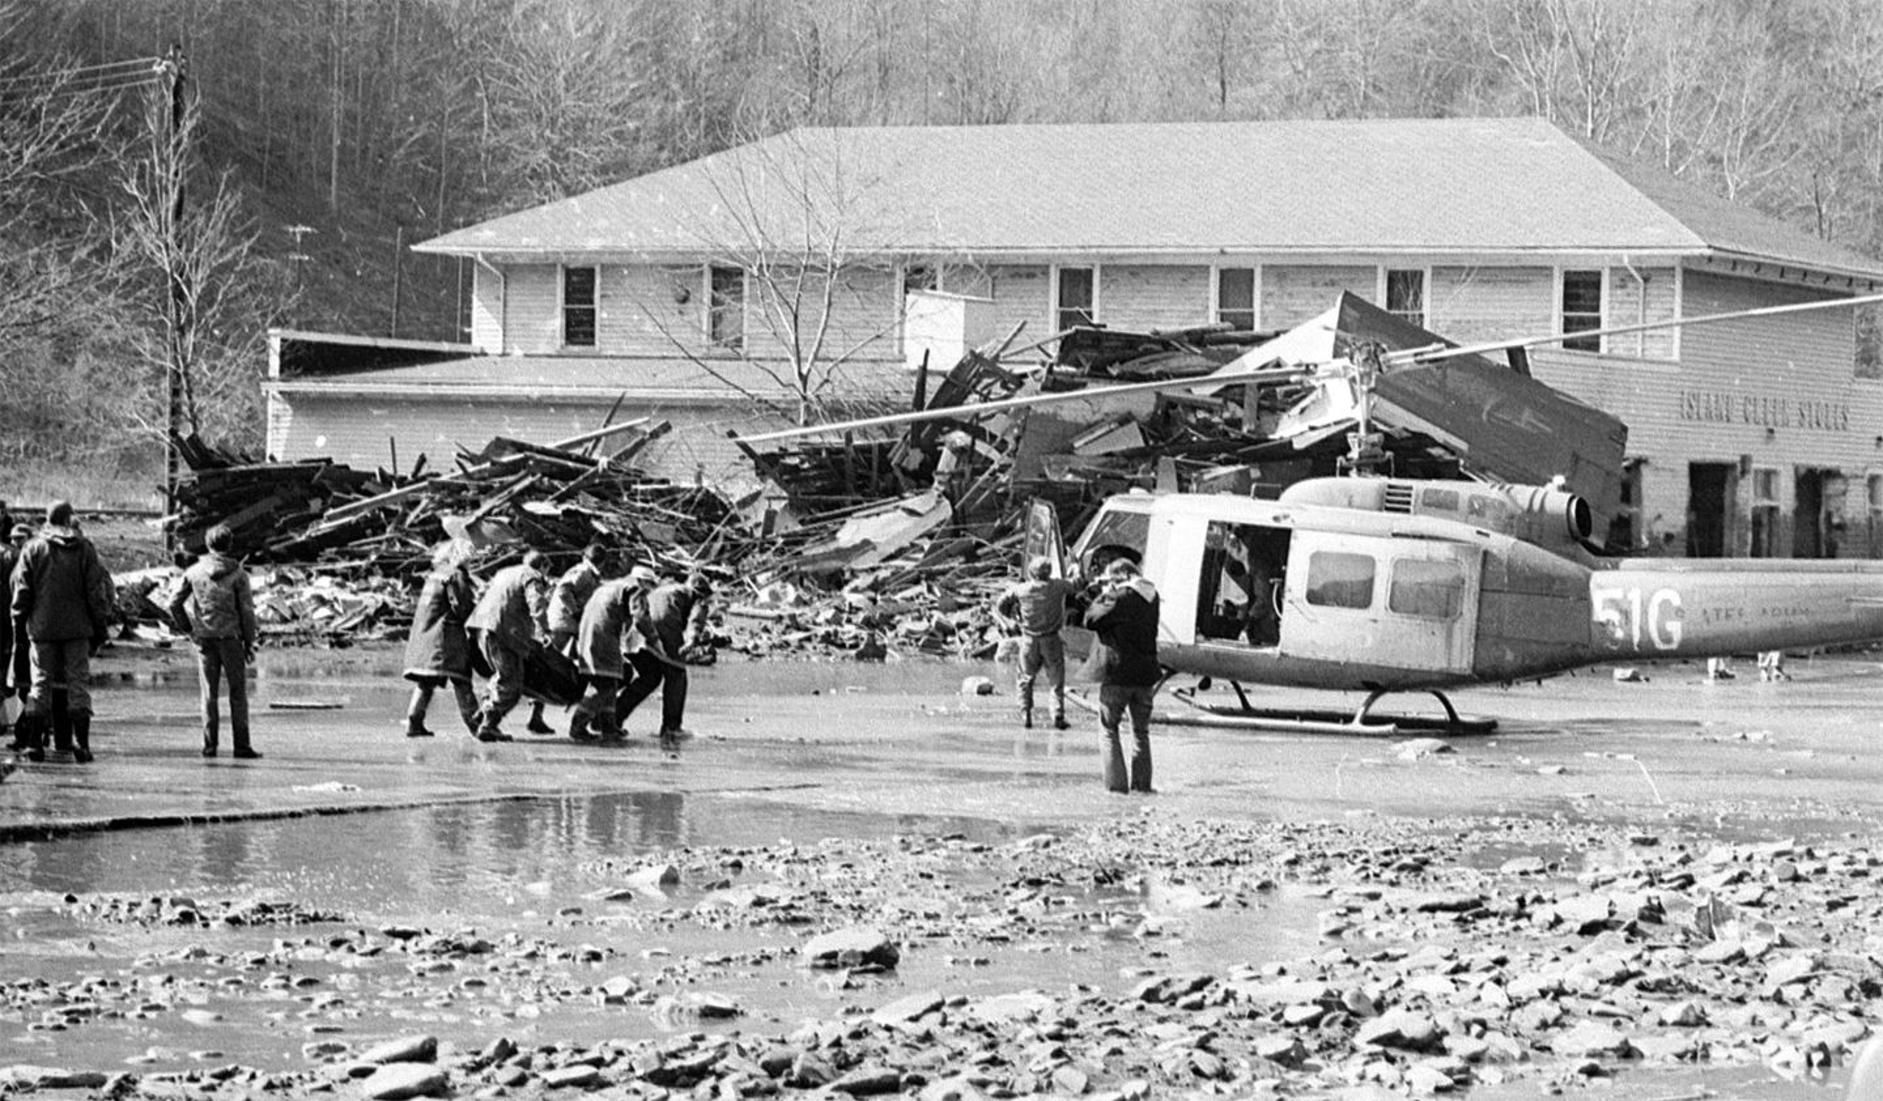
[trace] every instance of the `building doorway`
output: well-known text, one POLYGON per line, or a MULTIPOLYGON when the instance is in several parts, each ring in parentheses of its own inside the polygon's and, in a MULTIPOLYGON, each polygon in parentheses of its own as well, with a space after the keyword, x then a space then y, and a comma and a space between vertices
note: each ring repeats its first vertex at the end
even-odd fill
POLYGON ((1842 526, 1842 501, 1844 482, 1841 473, 1833 468, 1796 468, 1793 522, 1792 556, 1799 558, 1836 558, 1839 553, 1839 533, 1842 526))
POLYGON ((1730 508, 1736 486, 1737 465, 1733 463, 1689 463, 1689 478, 1686 553, 1688 557, 1723 557, 1727 556, 1730 508))

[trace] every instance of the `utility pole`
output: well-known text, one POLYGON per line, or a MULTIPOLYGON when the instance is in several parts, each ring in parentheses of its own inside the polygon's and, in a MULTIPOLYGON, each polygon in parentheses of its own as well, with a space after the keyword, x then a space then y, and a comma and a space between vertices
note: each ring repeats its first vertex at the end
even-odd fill
POLYGON ((169 102, 167 139, 157 150, 156 178, 169 184, 173 191, 166 230, 169 273, 169 353, 167 399, 166 483, 165 487, 166 515, 175 514, 176 494, 181 475, 181 452, 183 412, 183 373, 187 367, 189 314, 182 262, 180 237, 184 215, 187 151, 184 146, 187 60, 180 44, 173 44, 162 66, 169 102))

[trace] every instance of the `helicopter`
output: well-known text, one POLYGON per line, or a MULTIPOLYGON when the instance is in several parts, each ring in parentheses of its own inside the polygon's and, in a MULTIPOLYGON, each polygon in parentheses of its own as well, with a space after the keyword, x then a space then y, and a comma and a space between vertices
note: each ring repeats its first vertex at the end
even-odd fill
MULTIPOLYGON (((1609 662, 1703 658, 1735 652, 1832 646, 1883 639, 1883 562, 1849 560, 1608 558, 1594 542, 1597 511, 1561 477, 1544 484, 1504 484, 1467 478, 1411 479, 1381 473, 1383 454, 1371 418, 1379 378, 1409 366, 1565 340, 1558 334, 1458 348, 1438 341, 1409 350, 1355 342, 1340 359, 1293 365, 1258 348, 1207 377, 1100 388, 1102 394, 1161 388, 1210 392, 1227 384, 1319 384, 1289 412, 1317 425, 1311 405, 1344 404, 1352 426, 1344 475, 1295 481, 1272 500, 1220 493, 1136 491, 1109 497, 1070 547, 1063 541, 1052 507, 1036 501, 1027 510, 1026 555, 1047 557, 1061 575, 1095 579, 1114 558, 1131 557, 1160 591, 1159 655, 1167 677, 1195 676, 1204 690, 1217 678, 1233 685, 1240 705, 1232 714, 1197 703, 1189 689, 1177 693, 1207 720, 1309 731, 1396 733, 1404 728, 1476 733, 1496 728, 1494 720, 1460 717, 1446 690, 1535 680, 1609 662), (1257 709, 1245 685, 1365 692, 1364 702, 1352 712, 1257 709), (1443 707, 1444 719, 1374 716, 1377 702, 1394 693, 1430 693, 1443 707)), ((1883 300, 1874 295, 1611 328, 1599 335, 1883 300)), ((1093 396, 1088 389, 1071 395, 1041 394, 941 412, 953 416, 1093 396)), ((825 432, 930 418, 929 411, 823 426, 825 432)), ((1091 648, 1091 632, 1068 626, 1067 652, 1081 656, 1091 648)), ((757 441, 811 433, 815 427, 748 437, 757 441)))

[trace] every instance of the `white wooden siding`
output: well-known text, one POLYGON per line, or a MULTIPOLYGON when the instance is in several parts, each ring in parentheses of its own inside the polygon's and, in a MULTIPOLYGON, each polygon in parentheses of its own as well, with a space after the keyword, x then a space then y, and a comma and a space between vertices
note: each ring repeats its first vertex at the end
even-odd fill
MULTIPOLYGON (((363 470, 391 467, 395 445, 400 472, 409 472, 422 453, 430 470, 449 469, 460 450, 478 450, 498 435, 544 445, 595 429, 607 414, 613 400, 486 401, 359 397, 345 398, 301 394, 275 398, 285 411, 273 420, 281 427, 281 439, 272 442, 279 460, 329 458, 363 470)), ((728 428, 749 432, 784 426, 783 422, 752 412, 749 405, 683 406, 637 403, 630 398, 617 410, 616 421, 652 416, 672 422, 674 430, 639 454, 634 464, 652 475, 690 483, 698 475, 729 493, 757 486, 751 467, 725 433, 728 428)))
MULTIPOLYGON (((1674 268, 1634 268, 1617 266, 1609 268, 1604 293, 1604 306, 1608 326, 1615 327, 1670 320, 1678 316, 1677 274, 1674 268)), ((1613 355, 1624 355, 1639 359, 1671 361, 1677 358, 1678 336, 1676 329, 1668 328, 1639 333, 1617 335, 1604 338, 1604 352, 1613 355)))
POLYGON ((1543 267, 1451 267, 1432 268, 1427 301, 1428 329, 1451 340, 1466 344, 1556 332, 1553 271, 1543 267))
MULTIPOLYGON (((898 277, 894 271, 858 270, 842 274, 831 291, 829 327, 822 333, 823 346, 814 354, 826 362, 841 357, 887 358, 897 355, 896 337, 901 308, 898 277)), ((749 353, 756 358, 783 358, 793 333, 789 317, 795 312, 797 337, 808 353, 824 319, 822 276, 808 276, 800 289, 792 277, 782 275, 775 281, 776 295, 753 283, 747 286, 747 344, 749 353), (774 306, 789 311, 781 314, 774 306)))
MULTIPOLYGON (((550 354, 561 350, 560 268, 557 264, 542 265, 513 265, 505 268, 506 297, 505 308, 505 352, 512 354, 550 354)), ((582 349, 585 354, 593 349, 582 349)))
POLYGON ((471 311, 470 342, 480 350, 494 355, 504 351, 504 303, 505 281, 503 276, 482 264, 475 264, 474 269, 471 311))
POLYGON ((1346 291, 1370 302, 1374 302, 1379 280, 1377 266, 1265 265, 1261 268, 1260 315, 1256 324, 1263 329, 1288 329, 1334 308, 1339 293, 1346 291))
POLYGON ((1051 283, 1048 267, 1042 266, 1014 266, 999 265, 988 268, 990 296, 994 302, 995 326, 1003 337, 1017 325, 1024 323, 1025 327, 1017 342, 1023 344, 1044 338, 1053 332, 1053 310, 1049 295, 1051 283))
POLYGON ((1210 322, 1211 268, 1204 266, 1154 265, 1136 266, 1106 264, 1102 269, 1103 293, 1101 320, 1110 327, 1132 330, 1179 328, 1204 324, 1210 322))

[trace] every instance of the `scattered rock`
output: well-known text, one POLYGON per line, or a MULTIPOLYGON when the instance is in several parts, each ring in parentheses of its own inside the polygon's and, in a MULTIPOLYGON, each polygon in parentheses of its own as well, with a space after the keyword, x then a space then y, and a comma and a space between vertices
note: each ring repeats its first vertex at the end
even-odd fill
POLYGON ((872 927, 855 926, 826 933, 814 938, 803 947, 802 956, 807 965, 816 968, 855 968, 867 966, 890 969, 896 966, 900 958, 899 947, 879 930, 872 927))

